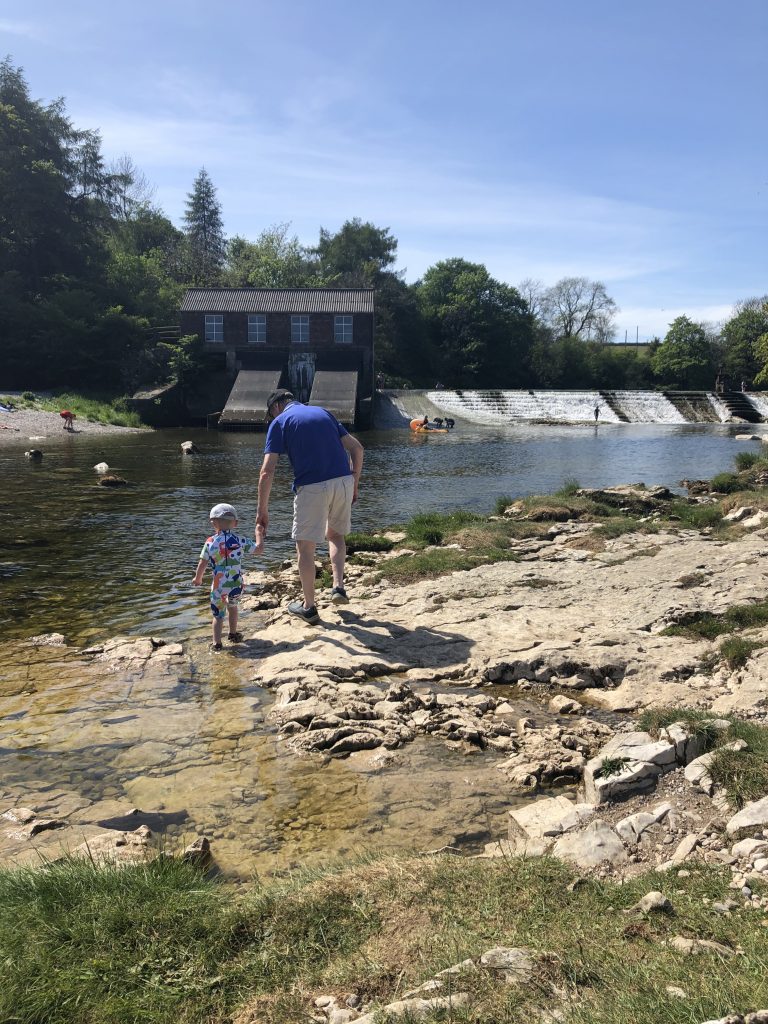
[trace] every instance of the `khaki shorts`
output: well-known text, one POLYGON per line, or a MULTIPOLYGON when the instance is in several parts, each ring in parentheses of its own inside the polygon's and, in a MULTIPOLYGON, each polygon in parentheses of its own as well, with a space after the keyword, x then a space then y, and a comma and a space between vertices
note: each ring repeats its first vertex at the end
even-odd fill
POLYGON ((292 531, 292 539, 296 541, 303 540, 321 543, 326 539, 326 531, 329 529, 345 536, 351 531, 351 510, 354 482, 354 476, 350 475, 298 487, 294 499, 294 513, 292 531))

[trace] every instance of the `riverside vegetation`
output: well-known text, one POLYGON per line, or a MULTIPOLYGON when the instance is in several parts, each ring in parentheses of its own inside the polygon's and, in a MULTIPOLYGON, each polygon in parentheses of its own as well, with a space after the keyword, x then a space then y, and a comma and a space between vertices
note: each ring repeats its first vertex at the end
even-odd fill
MULTIPOLYGON (((408 1004, 405 1018, 483 1022, 563 1021, 569 1024, 693 1024, 768 1007, 768 875, 754 869, 743 885, 722 842, 720 824, 701 829, 712 860, 685 860, 661 872, 641 863, 625 875, 578 870, 550 856, 470 859, 444 853, 348 862, 233 888, 169 857, 122 868, 72 860, 31 868, 0 870, 0 1021, 109 1023, 125 1020, 252 1024, 315 1019, 342 1024, 391 1001, 439 993, 444 1003, 408 1004), (504 969, 500 951, 524 951, 530 962, 522 977, 504 969), (457 965, 430 988, 430 978, 457 965), (659 890, 665 899, 643 902, 659 890)), ((768 460, 739 458, 738 487, 721 491, 700 481, 695 504, 642 486, 586 491, 572 481, 557 495, 502 502, 490 519, 462 513, 419 516, 404 527, 373 538, 353 535, 351 563, 361 588, 407 586, 414 578, 440 580, 467 568, 476 587, 483 566, 527 556, 511 545, 522 538, 536 542, 569 521, 587 526, 568 541, 588 559, 610 552, 613 561, 652 557, 653 544, 671 531, 706 536, 735 549, 751 521, 768 522, 768 460), (633 533, 648 540, 640 552, 620 547, 633 533)), ((634 726, 658 737, 675 721, 709 754, 708 775, 735 808, 768 794, 768 730, 760 720, 713 712, 680 705, 646 709, 634 726)), ((668 629, 681 645, 744 640, 742 667, 762 649, 760 630, 767 620, 762 594, 757 601, 702 614, 680 613, 668 629)), ((701 673, 729 671, 731 652, 720 647, 714 661, 701 661, 701 673)), ((556 583, 533 567, 524 586, 546 594, 556 583)), ((704 566, 677 582, 683 595, 705 582, 704 566)), ((620 779, 626 759, 605 757, 602 776, 620 779)))
POLYGON ((91 395, 68 391, 56 391, 49 395, 39 395, 26 390, 19 396, 0 396, 0 404, 12 405, 15 409, 34 412, 59 412, 63 409, 70 409, 78 420, 116 426, 139 428, 145 426, 138 414, 128 408, 125 397, 110 397, 91 395))

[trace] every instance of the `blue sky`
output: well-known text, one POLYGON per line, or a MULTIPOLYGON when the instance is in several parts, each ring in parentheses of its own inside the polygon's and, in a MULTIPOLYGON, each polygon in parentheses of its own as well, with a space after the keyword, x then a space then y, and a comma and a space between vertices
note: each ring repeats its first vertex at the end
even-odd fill
POLYGON ((106 158, 128 153, 156 187, 155 200, 177 224, 196 173, 204 165, 216 184, 228 233, 254 238, 268 225, 288 221, 303 243, 315 243, 320 226, 333 230, 355 215, 390 229, 399 241, 399 266, 412 282, 437 260, 455 256, 484 263, 493 275, 513 285, 529 277, 549 285, 565 275, 600 279, 620 307, 618 339, 661 335, 679 313, 716 323, 728 316, 735 301, 768 292, 768 0, 647 0, 641 5, 602 0, 409 1, 370 6, 345 0, 207 3, 196 0, 136 0, 129 6, 89 2, 14 4, 0 2, 0 50, 24 68, 33 96, 47 101, 61 95, 76 126, 101 130, 106 158))

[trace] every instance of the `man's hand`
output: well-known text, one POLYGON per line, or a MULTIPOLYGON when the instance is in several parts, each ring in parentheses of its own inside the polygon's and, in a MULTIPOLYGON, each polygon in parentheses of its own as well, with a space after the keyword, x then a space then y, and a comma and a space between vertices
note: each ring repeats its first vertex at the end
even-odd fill
POLYGON ((255 529, 255 537, 256 543, 255 554, 262 554, 264 550, 265 530, 261 523, 257 521, 255 529))
POLYGON ((269 516, 268 511, 259 510, 256 517, 255 536, 257 543, 261 540, 261 543, 266 538, 269 521, 269 516))
POLYGON ((358 499, 358 483, 356 479, 353 485, 353 489, 352 504, 356 503, 358 499))

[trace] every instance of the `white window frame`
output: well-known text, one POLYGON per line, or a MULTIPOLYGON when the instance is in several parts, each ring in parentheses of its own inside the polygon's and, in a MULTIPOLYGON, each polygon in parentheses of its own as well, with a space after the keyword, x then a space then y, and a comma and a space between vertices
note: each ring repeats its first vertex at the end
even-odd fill
POLYGON ((266 334, 266 314, 248 314, 248 333, 247 337, 248 343, 257 344, 266 344, 267 339, 266 334))
POLYGON ((220 314, 205 314, 205 343, 224 343, 224 317, 220 314))
POLYGON ((291 342, 294 344, 308 344, 310 331, 309 315, 291 315, 291 342))
POLYGON ((336 315, 334 318, 334 342, 340 344, 352 344, 353 340, 353 315, 336 315))

